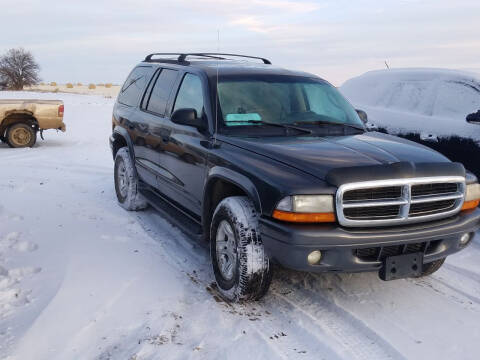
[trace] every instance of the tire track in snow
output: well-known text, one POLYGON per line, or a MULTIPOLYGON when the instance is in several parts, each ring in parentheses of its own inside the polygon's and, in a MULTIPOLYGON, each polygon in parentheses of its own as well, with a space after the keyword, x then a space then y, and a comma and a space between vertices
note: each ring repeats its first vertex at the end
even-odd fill
MULTIPOLYGON (((342 358, 334 349, 331 345, 325 342, 325 338, 320 336, 318 331, 314 332, 308 330, 297 322, 299 321, 292 322, 291 316, 286 316, 280 312, 271 313, 274 319, 266 318, 260 321, 253 322, 250 326, 261 336, 265 343, 274 348, 276 353, 283 359, 309 359, 314 353, 316 359, 340 359, 342 358), (280 353, 278 349, 283 349, 280 353)), ((265 308, 265 305, 256 304, 260 307, 265 308)))
MULTIPOLYGON (((317 359, 344 359, 343 351, 338 351, 340 343, 328 337, 328 334, 324 332, 316 326, 304 326, 302 321, 297 321, 292 319, 292 315, 296 309, 288 304, 279 304, 279 301, 269 292, 265 298, 257 302, 237 303, 227 303, 223 300, 217 301, 226 306, 229 314, 240 316, 248 316, 249 322, 243 323, 248 329, 252 329, 257 333, 267 346, 277 354, 279 358, 286 359, 302 359, 311 358, 313 353, 317 359), (279 311, 279 306, 286 307, 285 311, 279 311)), ((217 300, 220 294, 216 292, 217 300)))
MULTIPOLYGON (((466 298, 476 305, 480 305, 480 298, 477 297, 473 295, 471 295, 449 284, 441 279, 437 278, 431 278, 435 281, 441 284, 451 290, 454 291, 459 294, 466 298)), ((478 307, 474 310, 478 311, 478 307)))
POLYGON ((369 360, 382 359, 405 359, 402 355, 388 342, 371 329, 366 324, 332 302, 326 299, 318 293, 314 293, 306 289, 303 289, 283 281, 283 285, 287 285, 287 290, 282 293, 272 287, 271 293, 278 299, 284 302, 280 311, 289 311, 287 304, 297 310, 296 316, 291 319, 304 323, 311 322, 312 326, 325 333, 351 355, 346 358, 353 359, 369 360))
POLYGON ((265 298, 257 302, 229 305, 234 309, 245 309, 247 312, 252 311, 268 314, 268 316, 264 316, 256 321, 251 322, 249 327, 254 328, 256 331, 269 346, 273 346, 277 349, 282 349, 282 358, 293 359, 303 359, 315 357, 317 359, 343 359, 345 354, 337 349, 339 344, 335 339, 330 339, 327 333, 320 329, 316 325, 306 319, 298 320, 295 307, 279 299, 270 291, 265 298))
POLYGON ((447 263, 446 262, 443 266, 443 267, 458 274, 466 277, 480 284, 480 275, 469 270, 464 268, 459 267, 455 265, 447 263))
POLYGON ((417 286, 429 289, 453 302, 454 302, 465 308, 479 312, 480 298, 470 294, 450 284, 446 281, 436 276, 432 276, 427 278, 411 279, 405 279, 409 282, 417 286), (452 291, 451 293, 444 291, 434 284, 436 283, 452 291), (470 306, 467 307, 466 305, 474 305, 474 309, 470 306), (467 299, 468 301, 463 300, 467 299))

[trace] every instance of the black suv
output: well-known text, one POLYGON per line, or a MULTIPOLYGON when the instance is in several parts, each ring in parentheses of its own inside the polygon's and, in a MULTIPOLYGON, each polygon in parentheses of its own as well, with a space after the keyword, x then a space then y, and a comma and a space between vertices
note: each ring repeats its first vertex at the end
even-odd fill
POLYGON ((439 269, 447 256, 464 248, 470 243, 480 223, 480 187, 475 176, 431 149, 396 137, 365 130, 366 113, 355 110, 333 86, 314 75, 274 67, 267 59, 227 54, 168 54, 149 54, 129 75, 114 106, 110 144, 115 161, 114 174, 116 192, 120 205, 129 210, 140 210, 150 204, 191 235, 210 242, 211 256, 215 278, 221 295, 230 301, 258 299, 266 293, 271 279, 273 262, 297 270, 313 272, 344 272, 377 271, 383 280, 428 275, 439 269))

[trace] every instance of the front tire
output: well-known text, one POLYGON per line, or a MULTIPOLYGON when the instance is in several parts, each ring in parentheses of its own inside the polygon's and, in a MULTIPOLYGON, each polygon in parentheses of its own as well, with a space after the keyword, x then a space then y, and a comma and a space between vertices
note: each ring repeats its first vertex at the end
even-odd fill
POLYGON ((32 147, 36 144, 36 130, 31 126, 25 123, 17 123, 12 125, 7 129, 6 140, 8 145, 13 148, 32 147))
POLYGON ((123 147, 117 153, 115 157, 114 176, 115 189, 118 202, 124 209, 131 211, 135 211, 145 209, 148 205, 146 201, 139 191, 138 186, 138 178, 135 171, 133 162, 128 149, 129 148, 123 147))
POLYGON ((429 276, 439 270, 443 264, 445 262, 446 258, 442 258, 442 259, 437 260, 429 263, 423 264, 422 271, 421 275, 419 277, 429 276))
POLYGON ((211 237, 210 247, 213 269, 218 289, 223 298, 231 302, 257 300, 264 296, 268 290, 272 277, 272 270, 269 259, 265 253, 258 226, 258 215, 252 202, 246 197, 236 196, 226 198, 218 204, 213 216, 210 233, 211 237))

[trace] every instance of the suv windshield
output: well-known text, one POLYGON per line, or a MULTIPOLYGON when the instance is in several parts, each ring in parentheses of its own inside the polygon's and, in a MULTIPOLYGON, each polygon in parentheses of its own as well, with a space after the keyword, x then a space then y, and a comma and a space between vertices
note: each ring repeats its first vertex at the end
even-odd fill
POLYGON ((220 77, 218 85, 218 93, 220 109, 223 121, 223 126, 231 128, 237 126, 261 126, 269 123, 280 124, 306 125, 327 124, 345 125, 365 129, 362 122, 353 108, 343 96, 339 93, 335 87, 324 81, 305 77, 293 76, 259 76, 251 77, 220 77))

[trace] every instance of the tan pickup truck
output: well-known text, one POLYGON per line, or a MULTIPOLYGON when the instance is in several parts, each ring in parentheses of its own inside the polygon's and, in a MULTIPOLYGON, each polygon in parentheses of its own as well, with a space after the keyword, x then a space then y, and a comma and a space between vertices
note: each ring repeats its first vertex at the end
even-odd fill
POLYGON ((56 129, 65 132, 66 127, 63 121, 64 111, 64 106, 62 101, 58 100, 0 100, 0 140, 7 143, 11 147, 33 147, 36 141, 37 131, 43 132, 48 129, 56 129))

